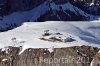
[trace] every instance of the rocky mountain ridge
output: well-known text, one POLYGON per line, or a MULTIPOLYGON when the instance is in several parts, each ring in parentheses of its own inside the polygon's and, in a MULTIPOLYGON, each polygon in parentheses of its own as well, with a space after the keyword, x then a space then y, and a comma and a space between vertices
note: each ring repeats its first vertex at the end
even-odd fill
POLYGON ((42 1, 38 0, 33 0, 35 1, 31 0, 19 0, 21 1, 15 0, 1 0, 0 3, 0 7, 1 9, 0 10, 2 14, 5 14, 18 11, 25 11, 30 10, 34 8, 35 8, 40 5, 44 2, 48 1, 50 4, 50 2, 54 2, 56 4, 64 4, 68 2, 69 2, 74 6, 78 7, 80 9, 84 10, 85 9, 89 9, 89 7, 94 6, 95 6, 94 9, 97 5, 98 7, 96 8, 100 9, 99 8, 100 3, 99 5, 100 1, 98 0, 93 1, 95 0, 40 0, 42 1))
POLYGON ((100 8, 98 2, 99 4, 99 0, 94 1, 90 0, 81 0, 83 1, 79 0, 40 0, 42 1, 38 0, 19 0, 21 1, 15 0, 0 0, 0 31, 6 31, 12 29, 21 25, 22 25, 23 22, 37 22, 52 21, 90 21, 99 20, 100 8))
POLYGON ((97 52, 100 50, 100 48, 89 46, 85 46, 85 45, 83 46, 77 46, 62 48, 54 48, 52 52, 49 51, 48 48, 39 48, 33 49, 35 48, 29 48, 24 51, 24 52, 19 55, 20 49, 19 47, 13 47, 9 46, 9 49, 6 49, 6 51, 0 51, 0 66, 35 66, 33 65, 38 66, 45 66, 49 65, 52 66, 50 65, 55 66, 91 66, 89 65, 93 66, 97 66, 100 64, 97 62, 100 62, 99 59, 99 55, 100 53, 97 52))

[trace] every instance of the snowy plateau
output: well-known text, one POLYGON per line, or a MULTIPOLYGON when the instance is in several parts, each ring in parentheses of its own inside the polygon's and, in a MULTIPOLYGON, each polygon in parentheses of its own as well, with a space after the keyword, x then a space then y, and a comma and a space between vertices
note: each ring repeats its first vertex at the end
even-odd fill
POLYGON ((0 32, 0 59, 1 57, 0 65, 3 66, 39 66, 45 66, 49 65, 56 66, 60 65, 61 66, 94 66, 99 64, 100 60, 99 61, 100 55, 100 23, 98 22, 72 22, 54 21, 48 21, 46 22, 24 22, 21 26, 11 30, 3 32, 0 32), (53 61, 55 60, 59 60, 60 58, 60 61, 56 62, 53 61), (61 62, 65 60, 69 62, 62 62, 64 63, 61 62), (46 59, 47 61, 47 62, 45 61, 46 59), (66 60, 67 59, 69 60, 66 60))
POLYGON ((48 22, 32 22, 34 23, 30 22, 26 22, 21 26, 12 30, 10 30, 6 32, 1 32, 0 35, 0 48, 6 48, 7 46, 11 46, 18 47, 22 46, 21 54, 24 50, 25 50, 29 48, 51 48, 51 52, 52 50, 52 48, 60 48, 64 47, 77 46, 87 45, 88 46, 100 47, 99 44, 100 46, 100 23, 96 22, 86 22, 88 23, 82 22, 64 22, 56 21, 58 22, 52 21, 48 22), (70 38, 72 39, 67 42, 68 41, 61 41, 61 40, 65 39, 70 38), (46 33, 47 31, 47 35, 42 35, 46 33), (40 38, 44 38, 43 40, 40 38), (51 38, 56 37, 53 39, 51 38), (49 40, 50 39, 52 40, 49 40))

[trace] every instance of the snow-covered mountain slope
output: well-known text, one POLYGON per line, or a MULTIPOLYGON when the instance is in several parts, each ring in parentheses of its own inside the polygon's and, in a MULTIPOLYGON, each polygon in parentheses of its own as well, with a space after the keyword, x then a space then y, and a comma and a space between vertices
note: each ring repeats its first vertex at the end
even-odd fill
POLYGON ((50 2, 46 1, 45 2, 36 7, 31 10, 25 11, 20 11, 12 13, 12 14, 1 17, 0 18, 0 30, 3 31, 8 30, 20 25, 24 22, 31 21, 54 21, 52 20, 60 21, 58 20, 62 21, 66 21, 69 20, 67 21, 71 20, 69 21, 78 20, 86 20, 84 19, 88 20, 86 19, 93 20, 97 19, 99 18, 92 15, 90 15, 86 13, 80 9, 74 6, 70 3, 68 2, 64 4, 55 4, 54 2, 50 2), (49 19, 52 18, 54 19, 49 19))
POLYGON ((77 46, 85 45, 94 46, 98 46, 99 48, 100 40, 100 23, 95 23, 91 22, 87 23, 79 22, 75 23, 73 22, 69 23, 71 22, 41 22, 43 23, 38 22, 28 23, 27 22, 25 23, 21 26, 12 30, 10 30, 6 32, 1 32, 0 35, 0 48, 2 48, 8 46, 22 46, 23 49, 22 52, 26 49, 29 48, 50 48, 54 47, 58 48, 62 47, 77 46), (69 42, 69 37, 72 40, 70 41, 69 42), (45 32, 48 33, 50 34, 45 34, 45 32), (63 39, 66 40, 68 41, 63 41, 63 39))

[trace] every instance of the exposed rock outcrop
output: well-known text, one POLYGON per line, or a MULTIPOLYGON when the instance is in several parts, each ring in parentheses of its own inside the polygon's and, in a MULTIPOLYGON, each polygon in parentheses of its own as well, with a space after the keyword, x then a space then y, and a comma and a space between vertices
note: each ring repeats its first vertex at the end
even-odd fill
POLYGON ((17 64, 18 58, 19 55, 17 54, 21 51, 20 50, 18 47, 14 47, 8 46, 10 47, 5 48, 5 51, 0 51, 0 66, 14 66, 14 62, 16 62, 17 64))
MULTIPOLYGON (((96 55, 96 54, 96 52, 97 54, 99 50, 98 48, 89 46, 73 46, 75 47, 60 48, 54 48, 54 51, 52 52, 46 48, 39 48, 35 49, 31 48, 27 49, 21 54, 20 55, 18 54, 20 49, 15 47, 12 47, 8 50, 10 50, 9 52, 4 54, 4 53, 2 50, 0 53, 0 64, 1 64, 0 66, 90 66, 91 61, 92 61, 94 56, 98 57, 100 55, 98 54, 96 55), (12 51, 14 52, 11 52, 12 51)), ((98 66, 97 64, 96 66, 98 66)), ((98 59, 100 58, 97 58, 98 59)))
MULTIPOLYGON (((87 7, 92 3, 92 0, 81 0, 83 1, 79 0, 19 0, 21 1, 17 0, 1 0, 0 3, 0 8, 2 8, 2 13, 5 14, 14 12, 19 11, 23 11, 30 10, 38 6, 44 2, 47 1, 52 1, 56 4, 64 4, 68 2, 71 2, 69 3, 73 4, 73 6, 75 6, 79 8, 84 9, 86 7, 87 7)), ((100 0, 93 1, 94 4, 97 5, 98 5, 98 4, 100 1, 100 0)), ((99 6, 98 7, 99 9, 99 6)))
POLYGON ((91 66, 100 66, 100 52, 98 52, 93 59, 91 63, 91 66))

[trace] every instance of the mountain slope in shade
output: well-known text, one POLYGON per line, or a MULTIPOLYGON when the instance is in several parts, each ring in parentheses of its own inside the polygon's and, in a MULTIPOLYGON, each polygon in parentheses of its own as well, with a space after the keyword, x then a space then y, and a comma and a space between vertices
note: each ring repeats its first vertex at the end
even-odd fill
MULTIPOLYGON (((17 47, 22 46, 23 49, 22 50, 20 53, 22 53, 25 49, 29 48, 53 48, 53 47, 57 48, 66 47, 75 46, 79 46, 86 45, 99 47, 100 41, 100 23, 94 23, 92 22, 88 23, 84 23, 80 22, 78 23, 70 22, 72 23, 66 22, 46 22, 42 23, 38 22, 34 22, 32 23, 25 23, 21 26, 15 29, 5 32, 1 32, 0 35, 0 45, 1 45, 0 47, 3 48, 9 46, 13 46, 17 47), (67 38, 69 40, 70 38, 70 41, 63 41, 61 40, 65 39, 67 38), (49 33, 49 35, 47 34, 44 32, 49 33), (44 40, 39 39, 41 38, 44 40), (42 34, 46 34, 44 35, 42 34)), ((52 51, 51 49, 49 50, 52 51)))
POLYGON ((5 16, 4 15, 2 19, 0 16, 0 31, 5 31, 16 27, 20 25, 24 22, 37 21, 37 22, 40 21, 40 22, 43 21, 75 21, 88 20, 90 21, 95 20, 99 18, 99 16, 95 16, 88 14, 82 10, 77 7, 72 5, 71 3, 67 2, 63 4, 55 4, 54 2, 50 2, 46 1, 42 3, 36 7, 33 8, 33 9, 26 11, 17 11, 11 14, 5 16))

